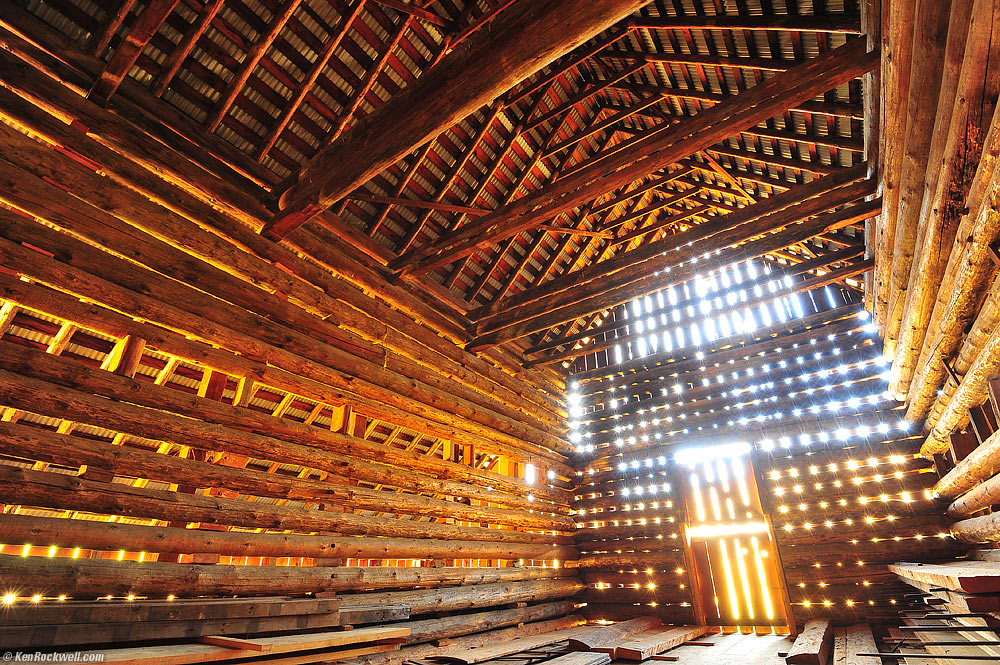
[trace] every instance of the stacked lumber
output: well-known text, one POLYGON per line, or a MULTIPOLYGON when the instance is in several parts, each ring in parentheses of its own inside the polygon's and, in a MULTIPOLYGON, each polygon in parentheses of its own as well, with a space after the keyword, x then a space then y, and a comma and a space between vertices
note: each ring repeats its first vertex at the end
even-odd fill
POLYGON ((88 651, 86 657, 120 665, 192 665, 196 663, 225 661, 241 659, 240 663, 299 663, 343 660, 398 649, 399 642, 408 635, 408 630, 404 625, 392 626, 374 626, 345 631, 334 631, 262 637, 234 638, 218 636, 203 638, 201 643, 170 645, 149 645, 88 651), (287 654, 288 660, 270 658, 287 654), (302 656, 296 652, 306 652, 302 656))
POLYGON ((682 627, 663 628, 643 631, 615 645, 615 659, 635 661, 645 661, 653 656, 693 640, 709 632, 711 628, 704 626, 684 626, 682 627))
MULTIPOLYGON (((74 603, 40 607, 34 604, 14 607, 4 615, 0 631, 0 643, 12 648, 48 647, 63 645, 140 642, 151 639, 174 640, 273 632, 312 628, 329 628, 341 625, 340 599, 260 598, 249 599, 219 599, 200 601, 182 600, 168 601, 137 601, 129 604, 106 602, 74 603)), ((352 618, 363 619, 358 623, 369 623, 361 613, 355 612, 352 618)), ((400 618, 405 619, 409 609, 403 606, 400 618)))
POLYGON ((578 626, 571 628, 543 633, 538 635, 524 637, 464 650, 450 650, 445 653, 433 655, 432 660, 448 663, 457 663, 461 665, 472 665, 517 653, 536 649, 577 637, 598 629, 591 626, 578 626))

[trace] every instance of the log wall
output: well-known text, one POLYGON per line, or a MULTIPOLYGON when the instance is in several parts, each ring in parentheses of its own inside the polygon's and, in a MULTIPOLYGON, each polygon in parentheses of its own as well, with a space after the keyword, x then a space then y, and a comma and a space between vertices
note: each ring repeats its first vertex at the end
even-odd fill
MULTIPOLYGON (((456 611, 453 620, 423 627, 415 643, 572 614, 582 584, 565 563, 577 558, 562 381, 552 370, 525 370, 515 351, 467 352, 461 310, 415 286, 394 284, 370 245, 349 246, 303 231, 293 244, 277 244, 257 234, 270 215, 244 180, 208 170, 177 146, 154 140, 151 119, 80 97, 77 84, 87 75, 86 57, 69 64, 52 56, 59 36, 40 28, 33 43, 4 28, 1 58, 0 259, 0 506, 0 574, 16 605, 38 596, 37 602, 246 597, 354 594, 353 607, 407 607, 402 617, 456 611)), ((392 613, 356 610, 365 622, 392 619, 392 613)))

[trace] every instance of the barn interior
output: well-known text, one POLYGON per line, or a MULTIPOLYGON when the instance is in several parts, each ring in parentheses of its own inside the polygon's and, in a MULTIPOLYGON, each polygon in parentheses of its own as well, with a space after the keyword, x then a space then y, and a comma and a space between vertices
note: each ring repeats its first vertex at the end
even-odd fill
POLYGON ((1000 47, 1000 2, 966 0, 2 0, 0 19, 0 645, 5 661, 149 664, 572 665, 667 661, 700 665, 960 663, 1000 661, 1000 442, 1000 169, 1000 47))

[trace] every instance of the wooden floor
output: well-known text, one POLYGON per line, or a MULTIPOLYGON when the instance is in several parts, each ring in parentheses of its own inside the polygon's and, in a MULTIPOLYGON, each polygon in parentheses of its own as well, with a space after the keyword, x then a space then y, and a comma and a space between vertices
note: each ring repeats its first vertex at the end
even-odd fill
MULTIPOLYGON (((715 642, 714 646, 709 647, 699 646, 682 646, 667 652, 663 655, 679 657, 678 663, 685 665, 784 665, 784 659, 777 656, 779 651, 787 652, 793 642, 785 636, 771 635, 746 635, 734 633, 726 635, 717 634, 705 636, 698 641, 715 642)), ((650 665, 661 665, 656 661, 644 661, 650 665)), ((623 661, 616 661, 611 665, 625 665, 623 661)))

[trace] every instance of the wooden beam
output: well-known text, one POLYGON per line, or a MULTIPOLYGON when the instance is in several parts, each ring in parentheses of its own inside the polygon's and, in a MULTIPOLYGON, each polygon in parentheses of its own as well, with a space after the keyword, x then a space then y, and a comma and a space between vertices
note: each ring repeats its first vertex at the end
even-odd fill
POLYGON ((511 297, 480 312, 470 313, 470 318, 486 322, 489 316, 496 317, 502 306, 505 317, 510 318, 512 310, 534 303, 540 307, 557 304, 551 299, 557 295, 564 295, 572 288, 578 299, 583 286, 596 286, 599 281, 602 289, 610 285, 609 278, 625 271, 632 271, 637 278, 647 277, 650 272, 640 266, 651 260, 660 260, 678 265, 688 255, 704 252, 704 248, 694 249, 694 243, 711 238, 732 238, 734 242, 744 241, 759 234, 758 228, 773 230, 836 206, 848 203, 857 198, 857 191, 867 191, 870 187, 857 184, 864 173, 863 169, 855 168, 835 176, 829 176, 789 190, 735 213, 714 218, 709 222, 692 227, 674 237, 587 268, 576 274, 550 282, 541 287, 511 297), (663 252, 670 250, 669 258, 663 260, 663 252))
POLYGON ((633 24, 636 28, 655 30, 748 30, 752 31, 769 30, 828 33, 861 34, 860 15, 825 14, 821 16, 692 16, 636 19, 633 24))
POLYGON ((624 660, 637 661, 644 661, 659 653, 681 645, 705 634, 711 630, 708 626, 683 626, 685 627, 664 628, 642 632, 615 646, 615 658, 624 660))
POLYGON ((347 535, 360 535, 451 540, 482 540, 541 543, 564 540, 556 537, 505 530, 380 517, 344 512, 279 505, 271 505, 243 500, 131 486, 119 483, 105 483, 59 473, 28 470, 5 465, 0 467, 0 477, 5 482, 0 489, 2 503, 60 510, 78 510, 98 514, 186 523, 197 523, 282 530, 310 531, 347 535))
MULTIPOLYGON (((138 525, 113 522, 3 514, 0 520, 7 538, 13 542, 33 542, 62 547, 118 552, 125 544, 134 551, 183 554, 208 553, 231 556, 388 559, 393 558, 423 559, 440 557, 557 560, 571 560, 575 555, 575 547, 541 544, 476 541, 440 541, 426 537, 411 539, 372 537, 341 537, 292 533, 222 531, 138 525)), ((542 600, 575 593, 581 585, 576 580, 553 580, 549 585, 537 587, 542 600)))
POLYGON ((115 444, 66 435, 20 424, 0 422, 0 431, 4 436, 0 449, 6 454, 60 465, 84 467, 115 475, 168 482, 184 477, 186 485, 207 488, 223 488, 257 496, 317 502, 353 510, 367 510, 445 518, 546 529, 573 529, 572 521, 567 518, 553 520, 524 510, 493 508, 487 505, 474 505, 411 494, 375 490, 351 485, 352 479, 331 474, 319 479, 306 467, 304 477, 292 477, 245 468, 238 468, 186 458, 174 457, 137 447, 124 448, 115 444))
POLYGON ((479 208, 449 204, 438 201, 426 201, 396 197, 367 195, 362 193, 354 193, 348 197, 352 199, 365 202, 388 205, 397 205, 405 207, 420 208, 445 212, 458 213, 474 216, 489 214, 490 210, 479 208))
POLYGON ((180 0, 151 0, 145 7, 119 46, 89 93, 88 98, 98 103, 105 104, 115 92, 149 41, 176 6, 180 0))
POLYGON ((295 87, 290 98, 285 105, 275 122, 268 130, 263 139, 256 149, 258 161, 264 158, 281 135, 324 70, 335 52, 339 47, 354 21, 365 6, 365 0, 354 0, 349 10, 343 12, 337 24, 332 30, 317 58, 295 87))
POLYGON ((434 67, 373 113, 362 120, 336 143, 327 147, 309 161, 277 199, 278 213, 263 231, 272 238, 282 238, 306 221, 423 143, 455 124, 517 83, 630 14, 644 4, 643 0, 545 0, 541 5, 515 6, 504 12, 492 22, 490 30, 478 31, 434 67))
POLYGON ((536 226, 539 221, 566 212, 587 201, 662 168, 778 113, 798 101, 805 100, 862 74, 875 66, 877 59, 866 51, 862 40, 857 40, 777 76, 745 93, 731 98, 677 125, 665 126, 623 153, 615 154, 494 212, 421 250, 403 256, 390 265, 406 274, 419 274, 447 264, 519 232, 536 226))
POLYGON ((277 38, 281 31, 297 9, 302 0, 287 0, 274 12, 265 29, 244 56, 240 64, 239 71, 235 72, 217 101, 205 122, 205 129, 210 132, 214 131, 220 124, 239 94, 243 94, 246 83, 267 51, 277 38))
POLYGON ((180 41, 171 52, 155 77, 150 88, 151 93, 158 97, 164 93, 178 71, 201 37, 211 24, 223 4, 223 0, 209 0, 202 8, 197 18, 183 35, 180 41))
POLYGON ((833 645, 833 633, 829 620, 816 619, 806 622, 804 629, 797 637, 785 660, 788 665, 826 665, 833 645))
POLYGON ((115 11, 105 7, 105 16, 101 21, 97 30, 92 33, 88 42, 88 49, 99 59, 134 6, 136 0, 122 0, 115 11))
MULTIPOLYGON (((387 7, 434 25, 447 28, 451 28, 451 22, 432 11, 425 8, 416 2, 412 3, 403 2, 402 0, 372 0, 377 4, 387 7)), ((423 5, 429 4, 424 1, 423 5)))

